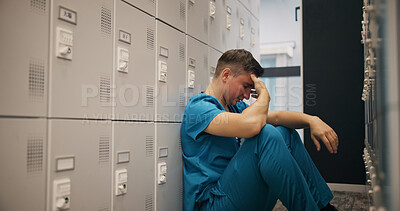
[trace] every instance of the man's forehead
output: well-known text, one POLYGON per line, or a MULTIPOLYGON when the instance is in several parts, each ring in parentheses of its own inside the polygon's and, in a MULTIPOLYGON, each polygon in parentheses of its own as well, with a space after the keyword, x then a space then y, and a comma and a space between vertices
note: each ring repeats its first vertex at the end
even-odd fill
POLYGON ((243 74, 241 75, 242 81, 242 83, 246 83, 248 85, 253 85, 254 83, 252 79, 251 78, 250 73, 245 73, 247 74, 243 74))

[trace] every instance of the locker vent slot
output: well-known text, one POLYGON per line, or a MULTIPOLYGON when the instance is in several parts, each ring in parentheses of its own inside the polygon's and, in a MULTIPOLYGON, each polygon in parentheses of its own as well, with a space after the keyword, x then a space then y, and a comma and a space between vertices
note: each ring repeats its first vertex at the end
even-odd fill
POLYGON ((147 196, 146 194, 145 201, 145 211, 153 211, 153 196, 152 194, 148 194, 147 196))
POLYGON ((179 90, 179 101, 178 103, 180 107, 185 107, 185 87, 181 88, 179 90))
POLYGON ((146 103, 145 107, 153 107, 154 103, 154 87, 150 86, 146 86, 146 103))
POLYGON ((154 137, 152 136, 146 136, 146 157, 150 157, 154 155, 154 137))
POLYGON ((111 35, 112 27, 112 16, 111 9, 107 8, 103 6, 101 9, 101 32, 107 35, 111 35))
POLYGON ((100 163, 109 162, 110 154, 110 138, 106 136, 101 136, 99 140, 99 159, 100 163))
POLYGON ((180 199, 183 204, 184 195, 184 191, 183 186, 182 184, 179 188, 180 199))
POLYGON ((154 44, 155 40, 154 35, 154 30, 149 28, 147 28, 147 48, 151 50, 154 50, 154 44))
POLYGON ((31 0, 30 3, 30 4, 32 11, 38 12, 42 14, 44 14, 46 10, 46 0, 31 0))
POLYGON ((110 103, 111 99, 111 80, 110 76, 103 75, 101 76, 100 77, 99 85, 100 89, 100 102, 103 103, 110 103))
POLYGON ((181 137, 179 137, 179 141, 178 146, 179 150, 182 151, 182 142, 181 137))
POLYGON ((179 57, 180 61, 185 61, 185 45, 183 43, 179 43, 179 57))
POLYGON ((180 18, 185 21, 186 17, 186 10, 185 3, 181 2, 180 3, 180 18))
POLYGON ((43 137, 30 137, 28 138, 27 147, 27 171, 28 173, 37 172, 41 172, 43 168, 43 137))
POLYGON ((29 69, 29 95, 31 100, 41 102, 43 101, 45 89, 45 70, 44 63, 42 60, 34 59, 30 58, 29 69))

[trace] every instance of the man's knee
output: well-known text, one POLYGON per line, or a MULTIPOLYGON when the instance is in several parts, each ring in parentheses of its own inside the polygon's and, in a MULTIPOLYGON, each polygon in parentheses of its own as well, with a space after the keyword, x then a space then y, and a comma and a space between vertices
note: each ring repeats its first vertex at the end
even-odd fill
POLYGON ((262 129, 259 134, 259 136, 267 137, 271 137, 274 138, 279 135, 279 133, 276 128, 276 127, 270 124, 266 124, 262 129))
POLYGON ((258 141, 262 143, 260 144, 265 144, 269 142, 271 140, 282 140, 282 136, 278 130, 277 130, 275 126, 268 124, 266 124, 262 129, 259 134, 258 137, 258 141))

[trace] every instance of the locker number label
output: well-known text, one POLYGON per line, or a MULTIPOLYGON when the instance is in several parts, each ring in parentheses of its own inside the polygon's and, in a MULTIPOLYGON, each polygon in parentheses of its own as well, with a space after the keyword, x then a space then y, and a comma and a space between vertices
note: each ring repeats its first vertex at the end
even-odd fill
POLYGON ((128 44, 131 44, 131 34, 122 30, 119 30, 119 40, 128 44))
POLYGON ((59 12, 59 19, 76 25, 77 23, 77 13, 75 11, 65 8, 61 6, 60 5, 59 12))

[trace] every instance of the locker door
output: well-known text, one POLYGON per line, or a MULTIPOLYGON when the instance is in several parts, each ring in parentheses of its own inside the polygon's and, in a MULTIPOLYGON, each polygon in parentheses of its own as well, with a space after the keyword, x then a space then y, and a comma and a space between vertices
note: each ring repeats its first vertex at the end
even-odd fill
POLYGON ((154 123, 113 122, 114 134, 114 153, 115 157, 114 166, 113 192, 114 206, 114 211, 137 210, 153 210, 154 204, 154 132, 154 123), (127 190, 126 194, 116 195, 116 183, 118 175, 115 173, 122 170, 126 170, 128 179, 127 186, 127 190))
POLYGON ((250 2, 250 7, 249 9, 252 15, 258 20, 259 20, 259 12, 260 4, 260 0, 249 0, 250 2))
POLYGON ((239 43, 239 48, 242 48, 250 51, 250 36, 251 24, 250 13, 243 5, 239 4, 237 9, 238 13, 239 27, 238 35, 239 43))
POLYGON ((49 120, 49 139, 50 153, 49 157, 50 161, 48 184, 48 210, 55 210, 56 206, 60 206, 60 197, 65 199, 63 203, 68 204, 70 210, 89 210, 87 211, 111 210, 111 163, 112 157, 111 128, 111 121, 81 120, 49 120))
POLYGON ((155 19, 126 3, 121 1, 116 1, 116 19, 115 42, 115 64, 114 68, 115 88, 115 119, 124 120, 154 120, 154 116, 155 68, 155 19), (141 20, 139 21, 131 21, 133 20, 141 20))
POLYGON ((45 210, 46 176, 46 150, 47 146, 46 131, 46 119, 22 119, 0 118, 0 166, 1 170, 0 177, 0 210, 18 211, 21 210, 45 210))
POLYGON ((86 1, 85 4, 78 0, 64 1, 60 0, 54 0, 52 6, 53 13, 51 31, 51 44, 50 61, 51 67, 49 111, 49 116, 53 117, 110 119, 112 104, 111 93, 112 83, 111 79, 112 75, 112 59, 113 53, 112 49, 113 21, 113 0, 103 0, 99 1, 95 0, 86 1))
POLYGON ((183 171, 182 150, 180 138, 180 124, 172 123, 156 123, 157 144, 156 170, 156 211, 167 211, 174 210, 178 211, 183 209, 183 171), (164 176, 164 181, 160 182, 160 177, 164 176), (163 166, 166 167, 165 171, 162 170, 163 166))
POLYGON ((165 24, 157 20, 157 47, 156 78, 157 82, 156 113, 156 121, 168 121, 179 122, 182 120, 185 104, 185 88, 186 84, 185 61, 186 56, 185 51, 185 35, 165 24))
POLYGON ((150 15, 155 16, 155 12, 156 8, 155 4, 155 0, 123 0, 136 7, 150 14, 150 15))
POLYGON ((208 0, 209 4, 209 35, 208 33, 209 46, 214 47, 214 48, 219 50, 220 51, 225 51, 226 49, 226 45, 227 39, 226 41, 225 27, 224 29, 226 18, 226 10, 224 1, 212 0, 208 0))
POLYGON ((237 0, 226 0, 226 6, 224 12, 223 10, 224 16, 224 25, 223 27, 225 31, 226 35, 226 50, 234 49, 239 48, 239 35, 238 37, 239 29, 239 24, 240 24, 238 14, 239 13, 238 8, 238 4, 237 0))
POLYGON ((187 90, 187 94, 186 105, 190 98, 199 93, 206 90, 208 86, 209 82, 208 59, 208 47, 204 44, 194 39, 189 36, 185 36, 187 37, 187 49, 188 47, 186 63, 187 61, 186 70, 187 70, 186 74, 187 80, 186 84, 187 90), (190 83, 191 79, 191 74, 194 74, 194 82, 192 87, 190 83))
POLYGON ((198 1, 188 0, 187 3, 188 10, 187 11, 187 34, 205 43, 208 43, 208 24, 209 2, 207 1, 198 1))
POLYGON ((251 25, 250 24, 249 42, 250 50, 253 55, 253 57, 260 61, 260 49, 259 34, 259 30, 260 26, 259 25, 259 21, 252 15, 250 15, 251 25))
POLYGON ((157 4, 156 17, 164 22, 165 22, 183 32, 186 32, 186 0, 157 0, 157 4))
POLYGON ((49 14, 49 1, 45 0, 40 0, 34 1, 25 0, 21 1, 0 1, 0 38, 0 44, 1 48, 0 53, 0 99, 0 115, 9 116, 36 116, 45 117, 47 113, 48 66, 49 14))

